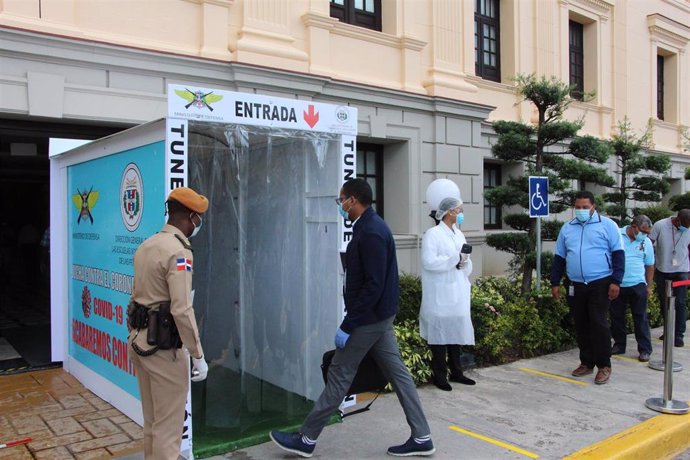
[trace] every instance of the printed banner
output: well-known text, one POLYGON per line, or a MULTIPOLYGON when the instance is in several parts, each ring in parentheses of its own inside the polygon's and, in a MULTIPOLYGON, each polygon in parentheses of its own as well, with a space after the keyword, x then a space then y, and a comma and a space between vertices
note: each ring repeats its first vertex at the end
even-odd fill
POLYGON ((132 289, 133 277, 133 254, 142 242, 160 229, 164 221, 164 202, 167 192, 164 185, 165 163, 164 142, 158 142, 68 167, 68 252, 70 272, 68 289, 69 307, 69 355, 135 397, 140 398, 134 368, 128 353, 126 318, 126 310, 132 289))
POLYGON ((239 124, 350 135, 357 136, 357 109, 346 105, 337 106, 330 104, 268 96, 181 85, 168 85, 168 117, 198 121, 239 124))

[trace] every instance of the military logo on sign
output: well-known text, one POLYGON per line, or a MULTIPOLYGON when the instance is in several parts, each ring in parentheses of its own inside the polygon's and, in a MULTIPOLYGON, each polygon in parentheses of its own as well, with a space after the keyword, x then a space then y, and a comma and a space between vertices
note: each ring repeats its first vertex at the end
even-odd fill
POLYGON ((143 197, 143 183, 140 171, 135 163, 129 163, 126 167, 122 176, 120 192, 121 204, 121 214, 123 222, 128 231, 132 232, 136 230, 140 224, 143 211, 144 202, 143 197))
POLYGON ((175 90, 176 94, 189 103, 185 105, 185 109, 189 109, 190 106, 200 109, 207 108, 211 113, 214 109, 211 105, 223 99, 223 95, 214 95, 212 91, 207 93, 197 90, 193 91, 186 88, 183 90, 175 90))

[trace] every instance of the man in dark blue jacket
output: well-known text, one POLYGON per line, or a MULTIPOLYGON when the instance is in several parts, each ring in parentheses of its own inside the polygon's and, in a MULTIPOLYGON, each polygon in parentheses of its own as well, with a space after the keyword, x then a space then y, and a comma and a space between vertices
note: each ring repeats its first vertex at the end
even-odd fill
POLYGON ((335 336, 336 352, 330 365, 326 386, 298 433, 271 432, 270 437, 282 449, 304 457, 311 457, 318 437, 330 417, 337 409, 345 397, 363 358, 369 351, 393 387, 402 406, 411 429, 411 436, 404 444, 390 447, 387 452, 394 456, 425 456, 433 454, 435 449, 431 440, 430 429, 424 415, 414 382, 400 356, 393 328, 393 320, 398 310, 399 292, 398 269, 394 239, 387 225, 371 207, 372 191, 368 183, 361 179, 352 179, 343 184, 337 201, 340 214, 353 222, 353 236, 348 246, 346 256, 346 276, 344 297, 346 309, 346 315, 335 336))

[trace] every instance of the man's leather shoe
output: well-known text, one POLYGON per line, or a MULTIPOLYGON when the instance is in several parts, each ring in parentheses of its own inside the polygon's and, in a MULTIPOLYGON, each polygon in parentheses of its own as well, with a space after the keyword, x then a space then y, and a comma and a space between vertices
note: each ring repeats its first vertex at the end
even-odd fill
POLYGON ((625 348, 622 346, 618 344, 614 344, 614 345, 611 350, 611 355, 618 355, 625 354, 625 348))
POLYGON ((476 383, 474 380, 467 377, 461 374, 460 376, 452 376, 451 374, 450 381, 466 385, 475 385, 476 383))
POLYGON ((650 359, 650 354, 645 352, 641 352, 638 358, 638 360, 641 362, 648 362, 650 359))
POLYGON ((444 382, 440 383, 438 382, 434 382, 434 385, 438 388, 444 391, 452 391, 452 387, 450 386, 448 382, 444 382))
POLYGON ((603 367, 598 369, 598 371, 595 377, 594 382, 597 384, 603 384, 607 383, 610 377, 611 372, 611 368, 609 367, 603 367))
POLYGON ((580 366, 573 371, 572 370, 572 375, 576 377, 580 377, 594 373, 593 372, 593 368, 588 367, 584 364, 580 364, 580 366))
POLYGON ((675 338, 674 342, 674 346, 677 347, 684 347, 684 342, 682 338, 675 338))

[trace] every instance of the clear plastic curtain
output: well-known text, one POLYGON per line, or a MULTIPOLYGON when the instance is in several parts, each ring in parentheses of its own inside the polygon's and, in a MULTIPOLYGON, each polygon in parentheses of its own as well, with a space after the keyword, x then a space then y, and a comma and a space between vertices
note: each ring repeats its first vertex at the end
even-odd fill
POLYGON ((205 217, 202 231, 194 239, 194 303, 206 357, 212 365, 207 382, 194 386, 193 419, 196 444, 199 440, 198 433, 222 440, 248 436, 272 426, 284 426, 302 419, 323 387, 320 365, 322 353, 331 348, 340 310, 339 277, 341 271, 337 237, 337 209, 333 200, 340 188, 338 172, 338 136, 294 131, 230 125, 190 123, 189 184, 210 198, 210 208, 205 217))

